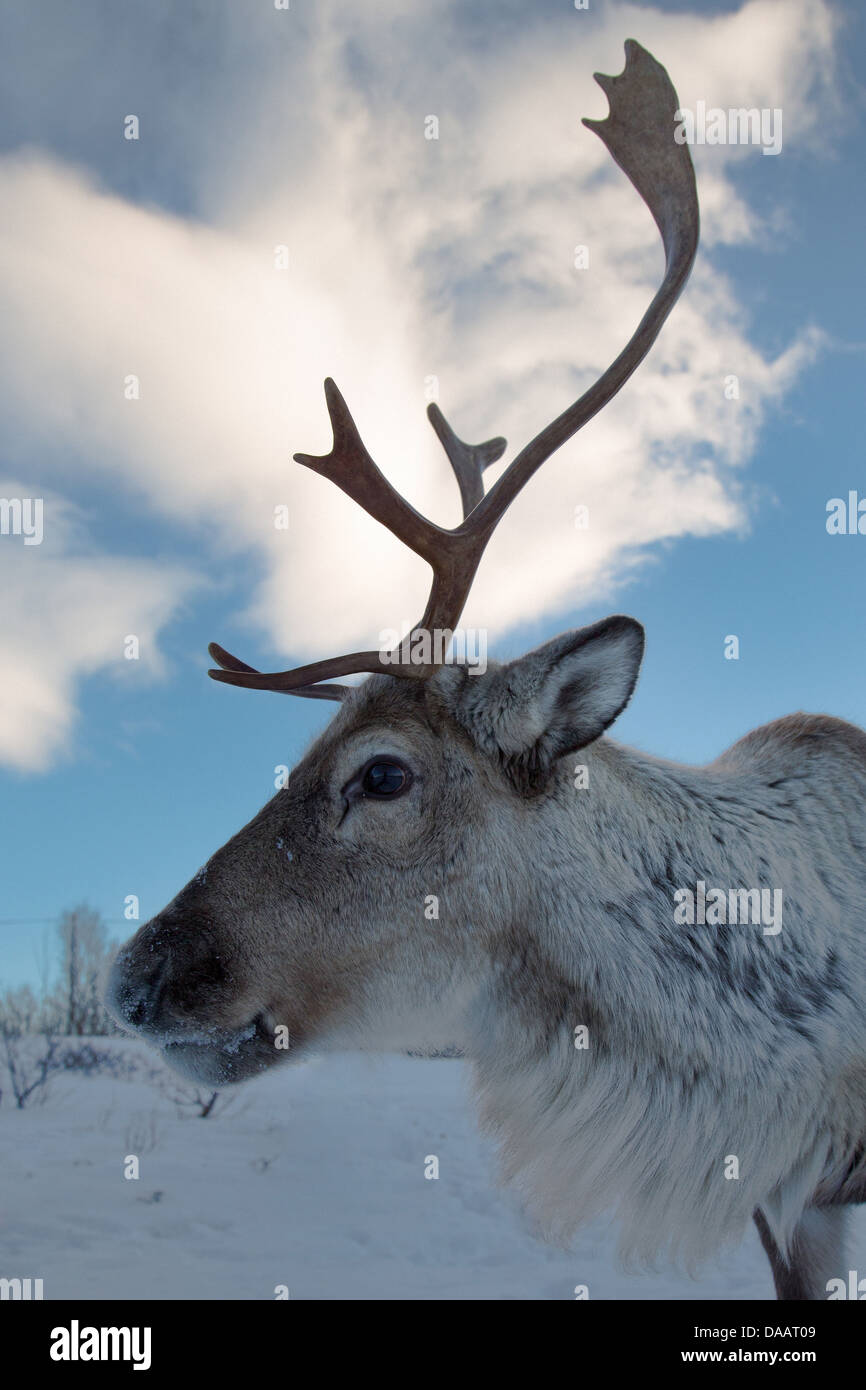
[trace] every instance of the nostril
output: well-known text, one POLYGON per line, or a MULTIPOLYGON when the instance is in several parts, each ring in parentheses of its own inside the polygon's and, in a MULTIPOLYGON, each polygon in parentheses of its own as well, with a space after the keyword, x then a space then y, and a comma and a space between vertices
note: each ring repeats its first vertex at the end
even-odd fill
POLYGON ((139 1027, 147 1021, 147 1005, 144 999, 140 997, 133 1002, 128 1002, 125 1010, 124 1010, 127 1021, 134 1027, 139 1027))
POLYGON ((128 958, 117 964, 109 989, 109 1003, 121 1023, 137 1029, 141 1029, 153 1024, 156 1018, 165 989, 168 961, 165 957, 149 975, 142 976, 133 970, 131 962, 128 958))

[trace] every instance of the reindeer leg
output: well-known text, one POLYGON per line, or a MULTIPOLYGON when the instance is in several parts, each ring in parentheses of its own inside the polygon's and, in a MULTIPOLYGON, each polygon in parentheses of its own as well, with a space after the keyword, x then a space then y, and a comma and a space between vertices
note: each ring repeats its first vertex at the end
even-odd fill
POLYGON ((788 1256, 782 1254, 759 1208, 754 1213, 754 1220, 772 1268, 777 1297, 781 1301, 819 1301, 827 1298, 826 1283, 832 1277, 845 1277, 844 1250, 846 1208, 841 1206, 809 1207, 800 1218, 788 1256))

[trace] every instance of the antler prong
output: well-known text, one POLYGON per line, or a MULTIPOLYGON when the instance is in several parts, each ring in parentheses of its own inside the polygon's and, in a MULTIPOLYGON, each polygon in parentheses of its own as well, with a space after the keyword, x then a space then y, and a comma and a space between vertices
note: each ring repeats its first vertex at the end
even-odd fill
POLYGON ((329 377, 325 382, 326 401, 333 430, 332 450, 326 455, 318 457, 296 452, 293 459, 334 483, 353 500, 417 554, 434 566, 441 529, 420 514, 401 496, 380 471, 365 447, 344 399, 333 380, 329 377))
POLYGON ((429 403, 427 410, 427 415, 445 451, 454 472, 460 491, 464 521, 484 495, 483 470, 502 456, 508 442, 502 437, 496 437, 477 445, 468 445, 458 437, 446 420, 437 403, 429 403))
MULTIPOLYGON (((248 688, 275 689, 271 684, 262 685, 261 680, 269 681, 269 678, 228 652, 217 643, 209 643, 208 652, 222 669, 218 670, 210 669, 207 674, 216 681, 248 688), (246 680, 245 676, 259 677, 259 683, 246 680)), ((313 698, 341 701, 345 698, 351 688, 337 684, 312 684, 307 686, 297 686, 292 688, 280 689, 278 693, 288 693, 313 698)))

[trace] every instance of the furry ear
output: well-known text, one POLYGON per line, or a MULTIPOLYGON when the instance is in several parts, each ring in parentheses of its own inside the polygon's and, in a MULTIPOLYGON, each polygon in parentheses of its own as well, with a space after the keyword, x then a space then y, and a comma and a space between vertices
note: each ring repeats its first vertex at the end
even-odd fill
POLYGON ((594 742, 612 723, 631 699, 644 651, 644 630, 636 620, 623 616, 613 616, 588 627, 565 633, 520 659, 476 677, 467 676, 461 686, 456 716, 481 747, 498 755, 517 784, 525 791, 538 791, 547 779, 554 760, 594 742))

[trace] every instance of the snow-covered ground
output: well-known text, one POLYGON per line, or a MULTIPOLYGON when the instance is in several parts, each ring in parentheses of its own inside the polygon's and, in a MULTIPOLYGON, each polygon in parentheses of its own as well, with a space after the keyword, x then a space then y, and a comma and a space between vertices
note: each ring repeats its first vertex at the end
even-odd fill
MULTIPOLYGON (((0 1105, 0 1276, 43 1278, 45 1298, 272 1299, 277 1285, 287 1285, 292 1299, 571 1299, 579 1283, 596 1299, 772 1298, 769 1269, 754 1233, 695 1281, 667 1270, 635 1276, 617 1269, 611 1224, 599 1221, 583 1231, 568 1252, 535 1240, 514 1199, 496 1187, 493 1152, 476 1132, 465 1065, 457 1060, 339 1056, 279 1069, 223 1096, 227 1107, 202 1120, 171 1099, 171 1084, 62 1073, 52 1079, 46 1101, 18 1111, 6 1090, 0 1105), (131 1153, 140 1158, 140 1179, 124 1179, 124 1160, 131 1153), (439 1180, 425 1179, 425 1159, 439 1157, 439 1180)), ((866 1213, 858 1213, 849 1266, 866 1272, 866 1213)), ((151 1055, 136 1042, 99 1040, 98 1045, 123 1051, 151 1065, 151 1055)))

